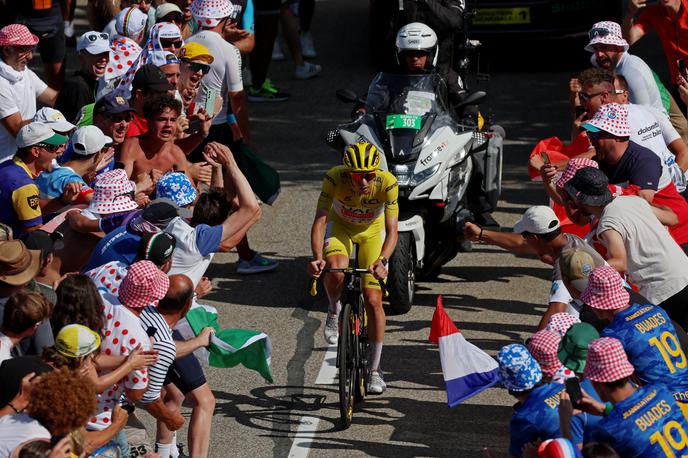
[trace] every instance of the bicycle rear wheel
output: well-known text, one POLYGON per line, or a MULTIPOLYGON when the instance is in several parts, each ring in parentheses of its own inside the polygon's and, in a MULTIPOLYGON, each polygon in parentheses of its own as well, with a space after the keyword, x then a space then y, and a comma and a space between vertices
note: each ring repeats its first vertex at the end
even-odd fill
POLYGON ((356 353, 357 355, 355 328, 355 316, 350 303, 346 303, 343 307, 340 319, 340 331, 338 344, 339 362, 339 386, 340 416, 343 429, 347 429, 350 425, 353 417, 354 397, 357 380, 357 368, 356 353))

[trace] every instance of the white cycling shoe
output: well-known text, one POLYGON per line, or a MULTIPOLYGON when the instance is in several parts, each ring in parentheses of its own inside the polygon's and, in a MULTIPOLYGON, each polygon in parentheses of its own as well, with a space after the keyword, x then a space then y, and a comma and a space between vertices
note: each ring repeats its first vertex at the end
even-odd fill
POLYGON ((325 340, 328 344, 332 345, 336 345, 338 341, 338 315, 329 313, 327 315, 325 326, 323 331, 325 340))
POLYGON ((379 371, 371 371, 368 383, 368 387, 367 392, 373 394, 381 394, 385 391, 387 387, 382 376, 382 372, 378 370, 379 371))

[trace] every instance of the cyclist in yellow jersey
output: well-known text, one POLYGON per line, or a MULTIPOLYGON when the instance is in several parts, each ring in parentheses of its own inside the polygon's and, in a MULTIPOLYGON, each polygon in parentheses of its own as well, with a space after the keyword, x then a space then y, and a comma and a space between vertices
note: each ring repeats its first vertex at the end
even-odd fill
MULTIPOLYGON (((380 154, 375 146, 366 141, 348 146, 344 154, 344 165, 333 167, 325 175, 311 232, 311 245, 314 259, 309 263, 308 270, 311 276, 319 276, 325 268, 344 268, 348 266, 353 244, 358 244, 358 268, 368 268, 370 273, 362 276, 363 295, 369 322, 368 329, 371 345, 369 393, 382 393, 386 388, 380 369, 380 363, 385 327, 385 316, 379 282, 387 277, 387 264, 397 242, 398 202, 398 187, 396 178, 390 172, 379 170, 380 154)), ((329 344, 336 344, 338 336, 338 314, 341 308, 340 298, 343 287, 343 273, 331 273, 325 276, 324 283, 329 301, 328 314, 324 331, 325 338, 329 344)))

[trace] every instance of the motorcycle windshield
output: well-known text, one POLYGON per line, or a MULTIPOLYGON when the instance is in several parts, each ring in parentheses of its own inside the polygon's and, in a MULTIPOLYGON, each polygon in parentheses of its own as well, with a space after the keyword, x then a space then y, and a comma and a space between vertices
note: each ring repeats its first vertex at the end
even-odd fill
POLYGON ((404 162, 416 159, 423 145, 424 139, 429 138, 436 129, 446 125, 455 126, 446 107, 446 84, 437 74, 417 74, 413 75, 401 74, 379 73, 372 82, 369 88, 366 104, 369 113, 374 113, 387 144, 387 153, 396 161, 404 162))

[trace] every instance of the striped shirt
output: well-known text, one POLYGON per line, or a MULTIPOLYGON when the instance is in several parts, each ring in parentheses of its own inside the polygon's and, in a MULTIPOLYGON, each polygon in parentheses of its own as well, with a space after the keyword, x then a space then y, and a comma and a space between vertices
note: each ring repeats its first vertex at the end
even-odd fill
POLYGON ((141 401, 142 404, 148 404, 158 400, 169 368, 176 358, 176 345, 172 336, 172 331, 162 315, 156 307, 146 306, 143 310, 139 317, 144 330, 150 336, 153 343, 153 349, 159 352, 157 362, 149 368, 149 381, 148 388, 141 401))

